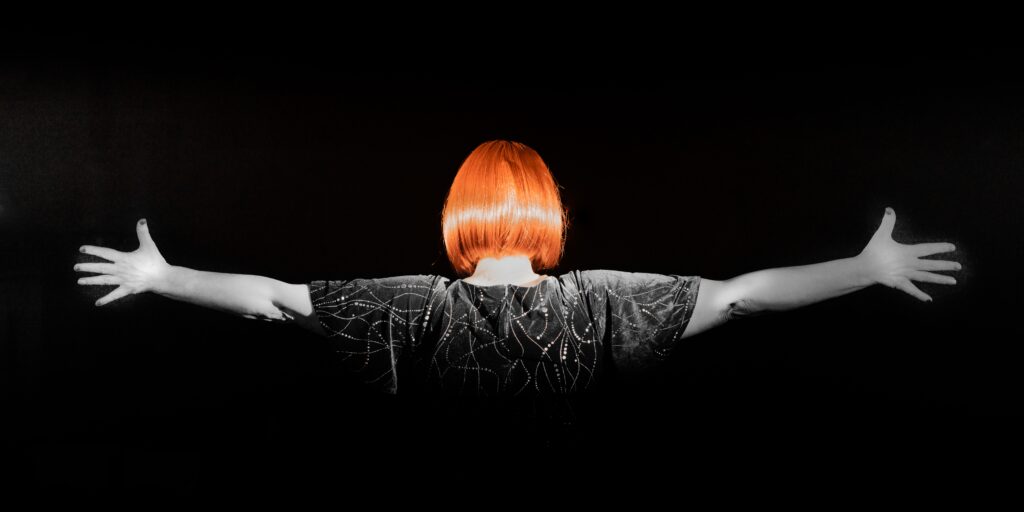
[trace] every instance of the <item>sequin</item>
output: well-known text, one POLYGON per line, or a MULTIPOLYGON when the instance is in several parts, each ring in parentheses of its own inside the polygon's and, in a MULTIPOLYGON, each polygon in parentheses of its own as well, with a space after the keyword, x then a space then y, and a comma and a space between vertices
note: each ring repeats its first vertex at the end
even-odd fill
POLYGON ((607 372, 606 360, 620 375, 659 366, 671 353, 691 317, 701 277, 606 270, 570 271, 532 286, 501 285, 479 286, 437 275, 411 275, 391 277, 312 281, 309 288, 312 305, 344 368, 375 389, 393 394, 400 389, 425 389, 470 396, 512 396, 530 393, 569 395, 587 390, 607 372), (556 355, 548 350, 558 345, 556 355), (549 316, 549 305, 557 308, 549 316))

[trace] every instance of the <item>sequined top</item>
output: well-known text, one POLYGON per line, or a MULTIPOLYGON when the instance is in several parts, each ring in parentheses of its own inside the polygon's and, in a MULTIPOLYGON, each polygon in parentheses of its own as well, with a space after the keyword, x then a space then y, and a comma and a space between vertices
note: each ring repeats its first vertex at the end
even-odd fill
POLYGON ((661 365, 679 342, 693 312, 701 277, 607 270, 578 270, 547 278, 532 287, 507 284, 485 286, 437 275, 420 275, 311 281, 308 292, 315 312, 343 366, 371 388, 386 393, 436 391, 455 396, 490 397, 536 394, 571 395, 589 390, 610 373, 628 374, 661 365))

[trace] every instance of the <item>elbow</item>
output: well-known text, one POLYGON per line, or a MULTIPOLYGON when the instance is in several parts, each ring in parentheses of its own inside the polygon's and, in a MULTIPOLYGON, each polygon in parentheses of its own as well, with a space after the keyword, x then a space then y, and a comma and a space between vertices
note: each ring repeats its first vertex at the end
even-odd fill
POLYGON ((753 285, 748 274, 723 281, 717 291, 717 298, 716 303, 720 305, 719 309, 723 310, 723 315, 726 320, 730 320, 759 315, 760 309, 756 303, 750 299, 753 285))
POLYGON ((244 318, 257 320, 261 320, 270 322, 285 323, 292 321, 293 317, 281 309, 269 302, 242 315, 244 318))
POLYGON ((762 315, 766 310, 757 307, 754 303, 747 299, 739 299, 729 303, 726 310, 726 317, 731 320, 735 319, 744 318, 762 315))

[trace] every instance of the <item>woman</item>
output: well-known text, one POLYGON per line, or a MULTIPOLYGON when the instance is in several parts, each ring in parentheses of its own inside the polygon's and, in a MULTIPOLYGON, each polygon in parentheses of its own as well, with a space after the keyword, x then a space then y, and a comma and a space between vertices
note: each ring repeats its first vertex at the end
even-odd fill
POLYGON ((481 144, 467 157, 454 179, 443 209, 442 226, 445 249, 459 279, 428 275, 317 281, 292 285, 268 277, 200 271, 168 264, 160 253, 143 218, 136 226, 140 247, 131 253, 86 244, 80 250, 111 262, 76 264, 74 270, 100 274, 79 279, 82 285, 118 285, 95 304, 101 306, 128 295, 149 292, 254 319, 294 323, 329 339, 346 366, 371 387, 389 393, 433 390, 465 396, 567 395, 587 391, 609 373, 625 374, 658 366, 681 341, 738 317, 792 309, 846 294, 879 283, 905 292, 923 301, 932 300, 911 281, 955 284, 955 278, 934 272, 961 269, 958 262, 922 258, 956 249, 949 243, 900 244, 891 238, 896 213, 889 207, 869 243, 855 256, 809 265, 761 270, 720 281, 700 277, 605 270, 573 271, 554 276, 534 272, 555 267, 563 253, 567 218, 554 179, 539 154, 522 143, 498 140, 481 144))

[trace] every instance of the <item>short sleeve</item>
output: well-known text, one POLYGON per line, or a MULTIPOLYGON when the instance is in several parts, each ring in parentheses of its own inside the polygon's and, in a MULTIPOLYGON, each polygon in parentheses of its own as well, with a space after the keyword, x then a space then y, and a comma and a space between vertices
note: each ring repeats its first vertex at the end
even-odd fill
POLYGON ((382 278, 362 278, 343 280, 316 280, 309 283, 310 299, 315 313, 333 348, 340 358, 345 369, 353 373, 365 384, 378 391, 391 394, 398 392, 400 362, 415 352, 429 317, 432 302, 439 290, 443 289, 443 276, 408 275, 382 278))
POLYGON ((699 289, 700 276, 602 270, 589 270, 580 272, 582 290, 592 313, 597 336, 604 340, 608 358, 617 373, 629 374, 658 366, 666 360, 678 343, 692 315, 699 289))

